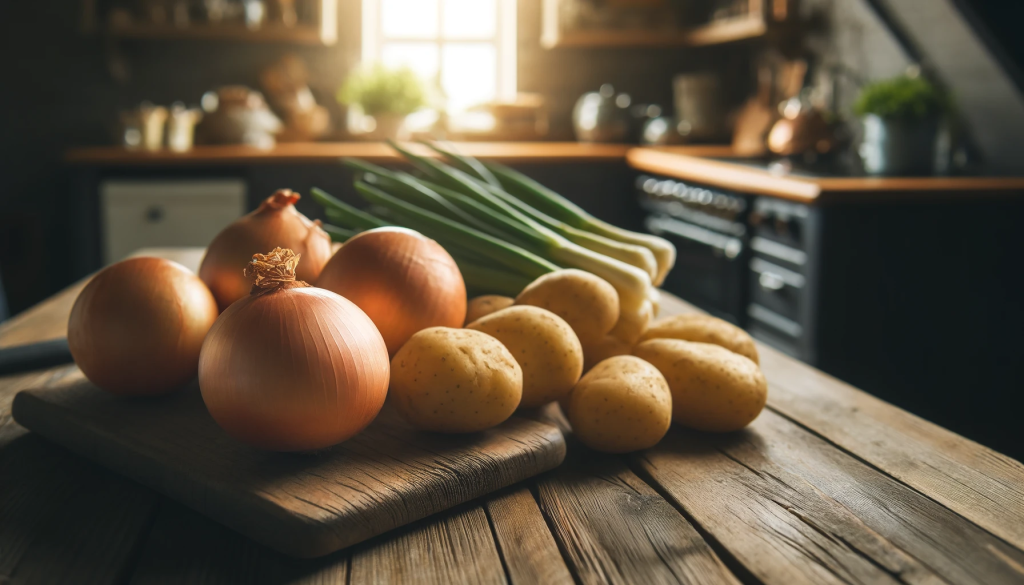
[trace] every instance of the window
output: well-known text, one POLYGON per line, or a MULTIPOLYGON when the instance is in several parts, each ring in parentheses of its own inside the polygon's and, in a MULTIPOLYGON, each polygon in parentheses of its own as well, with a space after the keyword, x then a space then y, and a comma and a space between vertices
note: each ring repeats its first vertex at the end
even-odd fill
POLYGON ((500 100, 513 100, 516 92, 516 0, 363 0, 363 61, 379 61, 388 67, 407 66, 440 91, 447 113, 457 114, 477 104, 500 100))

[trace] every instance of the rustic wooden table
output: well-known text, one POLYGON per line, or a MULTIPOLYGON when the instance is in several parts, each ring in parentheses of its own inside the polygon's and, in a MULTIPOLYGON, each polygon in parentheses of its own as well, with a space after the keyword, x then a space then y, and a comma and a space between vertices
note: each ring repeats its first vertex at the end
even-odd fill
MULTIPOLYGON (((266 549, 181 506, 27 432, 10 419, 10 402, 20 389, 42 386, 66 374, 68 366, 0 379, 0 583, 389 583, 393 582, 456 583, 817 583, 1024 583, 1024 465, 920 419, 761 345, 762 366, 770 384, 769 407, 746 432, 714 436, 673 429, 657 448, 630 456, 597 455, 571 442, 567 463, 546 475, 319 560, 294 560, 266 549)), ((81 282, 0 326, 0 347, 64 336, 67 317, 81 282)), ((197 250, 153 250, 195 269, 201 254, 197 250)), ((663 314, 694 310, 675 298, 665 299, 663 314)))

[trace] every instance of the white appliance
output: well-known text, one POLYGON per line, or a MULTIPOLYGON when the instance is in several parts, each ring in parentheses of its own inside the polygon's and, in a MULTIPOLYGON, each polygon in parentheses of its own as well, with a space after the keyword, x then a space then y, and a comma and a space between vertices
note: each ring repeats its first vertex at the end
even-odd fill
POLYGON ((246 212, 246 183, 238 179, 211 179, 207 180, 110 180, 100 183, 100 195, 105 265, 121 260, 137 249, 147 247, 207 246, 222 229, 246 212))

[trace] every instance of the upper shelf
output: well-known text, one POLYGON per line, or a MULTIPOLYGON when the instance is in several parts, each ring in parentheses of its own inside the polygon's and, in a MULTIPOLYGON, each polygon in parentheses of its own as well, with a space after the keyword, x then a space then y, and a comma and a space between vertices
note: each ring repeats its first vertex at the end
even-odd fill
POLYGON ((543 43, 546 48, 563 47, 634 47, 705 46, 761 37, 767 34, 768 28, 761 16, 755 15, 715 22, 689 29, 673 31, 625 30, 595 30, 561 31, 545 36, 543 43))
POLYGON ((338 14, 338 0, 300 0, 292 5, 296 10, 289 20, 280 15, 273 19, 268 19, 257 27, 249 27, 241 22, 207 22, 201 16, 183 24, 175 24, 165 10, 159 18, 122 7, 117 9, 118 13, 103 11, 98 6, 96 0, 81 0, 83 7, 81 29, 87 33, 101 32, 113 39, 158 40, 214 40, 223 41, 291 43, 313 45, 332 45, 337 42, 338 14), (286 27, 285 20, 292 24, 286 27))
POLYGON ((280 42, 317 45, 332 45, 336 39, 333 35, 324 35, 321 29, 311 26, 298 25, 291 27, 269 24, 257 29, 251 29, 241 25, 197 25, 181 26, 135 23, 127 25, 112 26, 107 29, 110 36, 117 38, 147 40, 218 40, 252 42, 280 42))

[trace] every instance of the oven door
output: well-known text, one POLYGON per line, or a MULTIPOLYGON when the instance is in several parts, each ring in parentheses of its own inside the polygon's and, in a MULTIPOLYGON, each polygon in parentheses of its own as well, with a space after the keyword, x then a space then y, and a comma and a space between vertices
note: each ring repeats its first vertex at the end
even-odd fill
POLYGON ((744 240, 738 237, 721 233, 677 218, 659 214, 646 217, 645 226, 649 231, 670 241, 677 247, 677 260, 663 285, 664 289, 703 309, 716 316, 741 326, 745 326, 749 247, 744 240))

